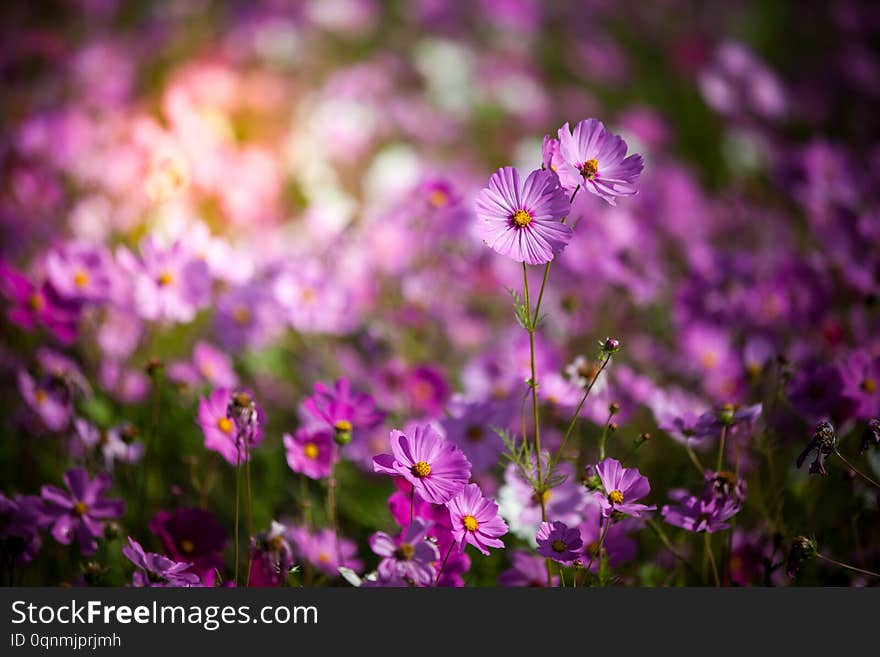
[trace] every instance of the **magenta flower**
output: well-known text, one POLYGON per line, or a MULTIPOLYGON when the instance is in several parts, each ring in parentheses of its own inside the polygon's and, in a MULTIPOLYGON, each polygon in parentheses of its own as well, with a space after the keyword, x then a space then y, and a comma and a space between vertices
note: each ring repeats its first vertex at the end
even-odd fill
POLYGON ((198 422, 205 436, 205 447, 222 455, 225 460, 232 465, 243 463, 248 459, 250 448, 256 447, 262 439, 262 431, 258 422, 257 431, 243 431, 240 437, 236 421, 229 416, 229 407, 234 395, 228 388, 218 388, 207 397, 199 400, 198 422), (248 439, 247 450, 244 443, 244 439, 248 439))
POLYGON ((119 461, 125 463, 134 464, 140 461, 144 453, 144 446, 142 442, 136 440, 138 434, 136 429, 132 424, 124 423, 103 431, 86 420, 77 417, 74 421, 74 433, 85 448, 98 450, 103 458, 105 470, 112 470, 115 462, 119 461))
POLYGON ((68 491, 49 485, 42 486, 41 493, 44 503, 42 511, 45 524, 51 524, 51 534, 60 543, 68 545, 76 538, 83 555, 93 554, 97 548, 97 538, 103 536, 104 521, 122 516, 124 509, 124 502, 120 499, 104 499, 103 495, 111 485, 111 477, 106 473, 100 473, 91 480, 84 468, 76 468, 68 471, 63 477, 68 491))
POLYGON ((132 584, 136 587, 187 587, 200 586, 201 581, 198 575, 190 571, 192 563, 176 562, 162 555, 155 553, 147 553, 137 541, 128 536, 128 545, 122 548, 122 554, 139 569, 134 573, 132 584))
POLYGON ((62 300, 48 282, 36 287, 24 274, 0 261, 0 292, 13 303, 8 313, 9 320, 26 331, 33 331, 39 323, 45 326, 54 337, 64 344, 70 344, 76 339, 80 310, 79 304, 62 300))
POLYGON ((69 243, 62 249, 49 251, 45 258, 45 267, 49 282, 61 298, 75 302, 100 302, 109 299, 113 291, 113 280, 111 275, 109 254, 102 248, 76 243, 69 243))
POLYGON ((383 532, 376 532, 369 538, 370 546, 374 553, 383 558, 379 565, 377 572, 379 579, 384 583, 391 583, 401 581, 408 582, 416 586, 429 586, 434 583, 435 575, 434 562, 440 559, 437 547, 424 539, 432 523, 417 517, 396 539, 383 532))
POLYGON ((41 547, 40 528, 42 501, 40 497, 33 495, 17 495, 10 499, 0 491, 0 551, 8 559, 11 566, 19 566, 30 562, 35 558, 41 547))
POLYGON ((338 460, 338 448, 333 439, 333 435, 327 429, 301 427, 292 435, 288 433, 283 433, 283 441, 286 452, 286 459, 291 470, 316 480, 329 477, 335 464, 338 460))
POLYGON ((534 170, 522 183, 518 171, 512 167, 503 167, 490 177, 489 186, 480 191, 476 199, 476 209, 479 233, 486 244, 500 254, 519 262, 535 265, 549 262, 566 247, 572 236, 572 229, 561 221, 569 213, 568 199, 559 185, 555 175, 548 171, 534 170))
POLYGON ((576 559, 580 558, 580 552, 583 547, 583 543, 580 532, 577 528, 570 528, 564 523, 557 521, 552 523, 548 522, 542 522, 536 534, 537 548, 538 554, 561 563, 570 563, 576 559))
POLYGON ((615 197, 636 195, 637 191, 635 184, 640 176, 644 164, 641 156, 634 154, 627 157, 627 145, 619 136, 606 132, 604 125, 595 118, 578 122, 572 133, 567 122, 558 131, 562 161, 557 170, 561 186, 570 192, 581 186, 612 205, 616 204, 615 197))
POLYGON ((73 401, 68 388, 56 379, 50 378, 35 379, 27 370, 19 370, 18 375, 18 387, 24 401, 39 417, 48 429, 55 431, 60 431, 67 427, 73 415, 73 401))
MULTIPOLYGON (((512 558, 512 567, 500 574, 498 580, 499 585, 507 587, 547 587, 545 560, 539 557, 523 551, 514 551, 512 558)), ((558 577, 554 575, 553 582, 554 586, 558 580, 558 577)))
POLYGON ((288 536, 291 530, 282 524, 273 520, 268 531, 260 532, 251 539, 250 554, 252 561, 252 568, 248 586, 253 587, 276 587, 287 581, 288 574, 294 563, 293 549, 288 536))
POLYGON ((324 426, 334 432, 335 437, 340 444, 345 444, 361 433, 377 427, 384 418, 384 414, 377 408, 373 399, 370 395, 353 391, 347 378, 343 377, 336 381, 331 391, 322 381, 314 385, 314 394, 302 402, 302 414, 306 422, 315 425, 324 426))
POLYGON ((489 547, 504 548, 504 543, 498 538, 507 533, 508 527, 504 520, 498 515, 498 505, 492 501, 484 498, 478 484, 470 484, 447 504, 451 518, 453 535, 463 551, 468 543, 474 546, 484 554, 489 555, 489 547))
POLYGON ((649 481, 634 468, 623 468, 618 460, 607 458, 595 466, 596 470, 604 488, 604 493, 597 490, 594 494, 602 509, 603 517, 609 517, 615 512, 640 518, 644 512, 657 509, 652 505, 636 504, 635 501, 645 497, 650 491, 649 481))
POLYGON ((339 567, 343 566, 356 571, 360 571, 364 568, 362 561, 357 558, 357 547, 354 541, 339 536, 331 529, 327 528, 318 530, 313 533, 304 527, 294 527, 288 531, 287 536, 292 540, 299 555, 328 577, 339 577, 339 567))
POLYGON ((198 341, 194 347, 192 361, 179 361, 172 363, 168 366, 168 377, 175 382, 189 386, 199 386, 204 381, 213 387, 232 387, 238 384, 238 378, 233 367, 231 359, 227 354, 204 341, 198 341))
POLYGON ((431 425, 417 425, 408 436, 398 430, 391 430, 390 437, 392 454, 382 454, 373 458, 373 471, 396 476, 402 476, 413 485, 416 491, 425 501, 435 504, 444 504, 461 492, 467 484, 471 471, 470 463, 461 451, 452 443, 445 440, 431 425))
POLYGON ((664 506, 661 511, 664 521, 674 526, 680 527, 692 532, 705 532, 712 533, 726 529, 730 526, 727 521, 739 511, 740 507, 734 500, 703 496, 694 496, 683 490, 673 490, 668 494, 675 504, 664 506))
POLYGON ((164 552, 176 561, 191 562, 190 572, 196 573, 204 585, 211 586, 215 581, 215 570, 223 568, 224 563, 223 554, 226 544, 226 533, 215 517, 210 512, 197 508, 181 508, 172 512, 161 510, 154 516, 149 525, 150 530, 161 540, 164 552))
POLYGON ((842 395, 853 404, 855 416, 860 419, 869 419, 880 415, 880 356, 874 356, 866 349, 860 349, 852 352, 842 365, 840 371, 843 382, 842 395))

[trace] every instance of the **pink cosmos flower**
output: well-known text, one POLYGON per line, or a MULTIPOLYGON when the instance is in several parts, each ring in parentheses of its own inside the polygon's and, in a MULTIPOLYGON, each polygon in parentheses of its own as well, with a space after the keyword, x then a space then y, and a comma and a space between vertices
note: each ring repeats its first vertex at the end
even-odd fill
POLYGON ((379 579, 384 583, 403 581, 410 582, 416 586, 429 586, 434 583, 435 575, 434 563, 440 559, 438 547, 424 539, 432 523, 416 517, 411 524, 396 539, 383 532, 376 532, 370 538, 370 546, 374 553, 383 558, 379 565, 377 572, 379 579))
POLYGON ((452 522, 453 535, 463 551, 467 543, 469 543, 488 556, 490 547, 503 548, 504 544, 498 537, 507 533, 508 527, 504 520, 498 515, 498 505, 490 500, 484 498, 478 484, 468 484, 465 489, 461 492, 447 504, 452 522))
POLYGON ((321 572, 329 577, 339 577, 339 567, 342 566, 357 571, 363 571, 363 562, 357 558, 357 547, 354 541, 337 535, 332 529, 327 528, 318 530, 312 533, 305 527, 293 527, 287 532, 288 538, 295 544, 297 554, 313 565, 321 572))
POLYGON ((611 205, 616 205, 615 197, 636 195, 637 191, 635 185, 644 166, 642 156, 634 154, 626 157, 627 146, 621 137, 607 132, 602 122, 595 119, 579 121, 571 133, 568 122, 558 130, 562 162, 557 168, 560 183, 564 189, 570 192, 580 186, 603 199, 611 205))
POLYGON ((384 419, 384 414, 376 408, 375 402, 370 395, 353 391, 347 378, 342 377, 335 382, 332 389, 322 382, 315 383, 314 394, 302 402, 301 415, 306 423, 319 426, 324 426, 335 432, 338 439, 344 443, 346 436, 349 441, 362 432, 375 428, 384 419))
POLYGON ((485 243, 497 252, 519 262, 535 265, 549 262, 566 247, 572 236, 572 228, 562 223, 570 208, 566 194, 559 186, 556 176, 547 171, 535 170, 521 183, 519 171, 512 167, 503 167, 490 177, 489 186, 480 191, 476 200, 476 211, 478 219, 478 231, 485 243))
POLYGON ((102 248, 76 243, 69 243, 64 248, 50 251, 45 256, 45 266, 49 281, 56 292, 64 299, 75 302, 100 302, 109 298, 113 290, 113 281, 111 275, 109 254, 102 248))
POLYGON ((141 246, 140 259, 122 247, 117 253, 117 261, 131 278, 134 303, 141 317, 150 320, 166 320, 174 322, 191 322, 198 310, 208 303, 211 289, 211 276, 206 264, 187 250, 181 242, 176 242, 167 249, 162 249, 153 239, 147 239, 141 246))
POLYGON ((595 492, 594 496, 602 508, 602 515, 607 518, 616 512, 640 518, 646 511, 656 510, 656 506, 652 505, 636 504, 635 501, 644 497, 650 492, 649 480, 638 472, 637 468, 623 468, 618 460, 607 458, 596 465, 596 471, 606 492, 595 492))
POLYGON ((329 477, 338 458, 338 448, 329 430, 317 428, 300 427, 294 435, 283 433, 283 441, 286 451, 286 460, 291 469, 312 479, 320 479, 329 477))
POLYGON ((414 486, 416 491, 425 501, 436 504, 444 504, 461 492, 470 478, 471 466, 464 454, 452 443, 445 440, 431 425, 417 425, 408 436, 398 430, 392 430, 390 436, 392 454, 382 454, 373 458, 373 471, 396 476, 402 476, 414 486))
MULTIPOLYGON (((205 434, 205 447, 222 455, 225 460, 232 465, 237 465, 246 461, 249 456, 249 450, 258 445, 262 439, 262 429, 258 427, 258 431, 242 432, 248 435, 248 451, 243 442, 245 438, 241 437, 242 443, 237 443, 238 438, 235 419, 229 417, 228 411, 230 402, 232 398, 232 391, 226 388, 217 388, 206 398, 199 399, 198 423, 205 434)), ((263 413, 257 408, 257 414, 263 413)))
POLYGON ((0 292, 13 303, 8 312, 8 320, 27 331, 33 331, 38 323, 44 325, 54 337, 64 344, 70 344, 76 339, 80 310, 79 304, 62 300, 52 286, 47 282, 38 286, 34 284, 21 272, 0 261, 0 292))

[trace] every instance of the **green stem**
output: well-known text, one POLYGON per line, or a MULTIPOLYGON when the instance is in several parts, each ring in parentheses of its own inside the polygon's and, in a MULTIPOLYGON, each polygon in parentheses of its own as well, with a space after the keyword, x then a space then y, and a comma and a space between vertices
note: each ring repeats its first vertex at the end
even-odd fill
POLYGON ((697 577, 699 577, 699 573, 697 571, 674 547, 662 527, 654 520, 649 518, 647 521, 648 526, 652 529, 669 552, 688 569, 691 573, 697 577))
POLYGON ((599 447, 599 462, 605 459, 606 444, 610 423, 614 413, 609 413, 608 417, 605 424, 600 438, 599 447))
POLYGON ((879 483, 869 476, 865 474, 852 465, 837 449, 833 452, 856 474, 869 483, 878 488, 880 488, 880 483, 879 483))
POLYGON ((455 546, 455 541, 451 542, 446 554, 443 560, 440 568, 437 573, 435 581, 435 586, 438 586, 441 576, 450 555, 454 546, 455 546))
POLYGON ((237 437, 237 451, 236 474, 234 522, 235 530, 234 555, 234 582, 237 588, 239 580, 239 566, 240 532, 240 513, 239 509, 240 505, 241 471, 241 464, 240 443, 237 437))
POLYGON ((601 562, 601 553, 607 533, 612 523, 612 519, 609 515, 607 519, 600 537, 595 553, 591 555, 585 570, 589 574, 595 555, 600 555, 600 564, 601 562))
POLYGON ((723 425, 721 431, 718 455, 717 458, 717 463, 716 472, 721 472, 723 464, 723 460, 725 449, 727 430, 728 429, 727 425, 723 425))
POLYGON ((819 553, 817 553, 815 557, 827 562, 849 570, 870 576, 880 578, 880 573, 878 573, 846 564, 833 559, 819 553))
POLYGON ((252 504, 251 485, 250 462, 249 448, 248 441, 244 440, 245 450, 245 471, 246 487, 247 509, 248 545, 248 557, 245 586, 249 586, 252 564, 252 559, 250 547, 250 541, 253 536, 252 504))
POLYGON ((705 469, 698 457, 691 446, 685 441, 685 448, 688 455, 691 461, 699 472, 701 476, 705 474, 705 469))
POLYGON ((711 565, 711 567, 716 586, 720 586, 721 583, 716 561, 712 550, 711 541, 711 534, 708 532, 704 532, 704 539, 705 551, 711 565))
POLYGON ((581 410, 595 383, 606 367, 611 358, 611 354, 606 354, 599 368, 593 378, 588 385, 569 423, 558 450, 555 455, 551 460, 550 469, 552 471, 558 461, 577 422, 581 410))

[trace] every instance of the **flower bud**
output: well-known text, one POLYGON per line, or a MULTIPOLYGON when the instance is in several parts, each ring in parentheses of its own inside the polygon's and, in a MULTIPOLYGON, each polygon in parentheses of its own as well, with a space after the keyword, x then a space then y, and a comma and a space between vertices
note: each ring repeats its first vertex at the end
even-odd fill
POLYGON ((786 566, 786 572, 790 578, 794 578, 805 563, 815 557, 817 553, 817 545, 813 539, 803 536, 799 536, 795 538, 788 555, 786 566))
POLYGON ((609 355, 617 352, 620 348, 620 341, 614 338, 608 337, 606 339, 600 342, 600 349, 604 354, 609 355))

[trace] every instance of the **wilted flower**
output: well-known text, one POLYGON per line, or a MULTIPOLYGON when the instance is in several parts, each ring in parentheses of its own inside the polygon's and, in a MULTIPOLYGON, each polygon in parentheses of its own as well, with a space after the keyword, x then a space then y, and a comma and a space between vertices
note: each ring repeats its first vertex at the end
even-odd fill
POLYGON ((134 572, 132 584, 136 587, 192 587, 202 585, 199 576, 190 571, 192 563, 176 562, 160 554, 145 552, 141 545, 129 536, 128 545, 122 548, 122 554, 140 570, 134 572))
POLYGON ((786 572, 790 578, 795 578, 800 569, 805 563, 814 558, 818 554, 816 542, 812 539, 804 536, 799 536, 795 538, 789 551, 786 563, 786 572))
POLYGON ((876 446, 880 445, 880 419, 875 418, 868 421, 867 425, 862 435, 859 451, 862 453, 872 446, 876 446))
POLYGON ((810 452, 815 451, 816 455, 814 460, 811 464, 809 470, 810 474, 818 474, 823 476, 827 476, 827 471, 824 465, 823 459, 834 452, 837 447, 838 439, 837 434, 832 424, 828 421, 822 421, 817 425, 812 438, 805 449, 801 452, 796 461, 796 466, 800 469, 810 452))

